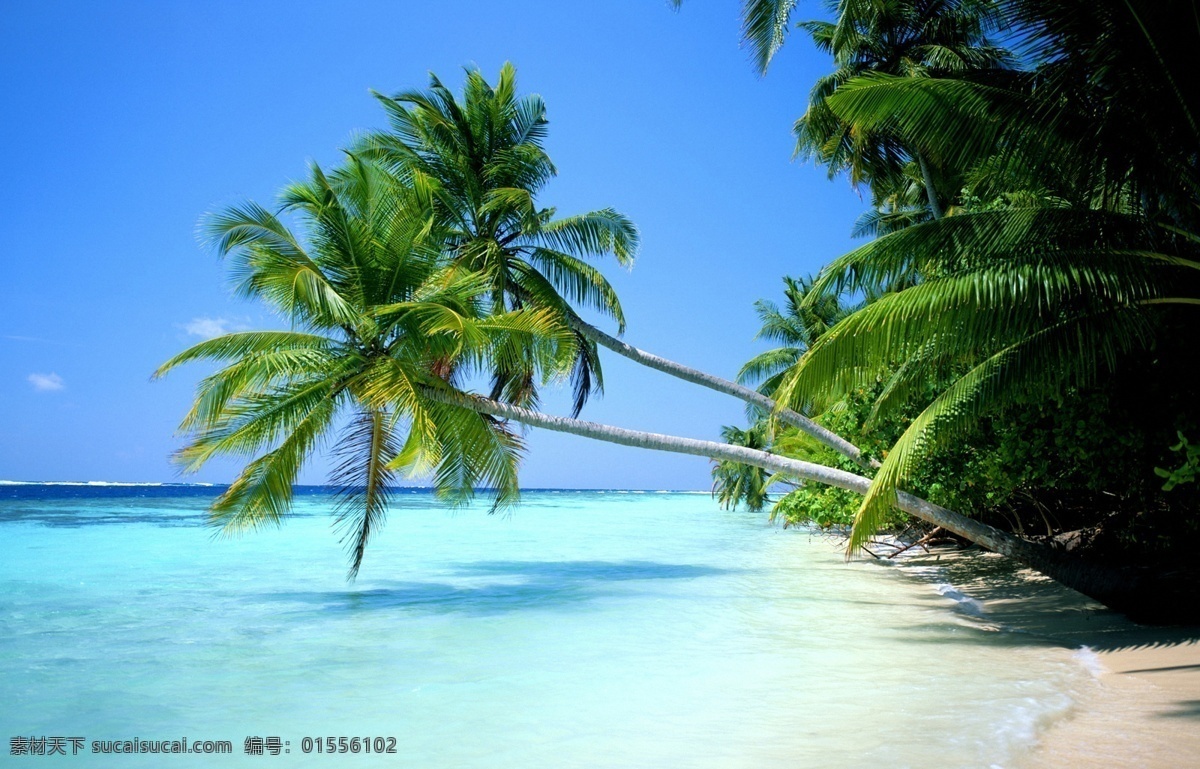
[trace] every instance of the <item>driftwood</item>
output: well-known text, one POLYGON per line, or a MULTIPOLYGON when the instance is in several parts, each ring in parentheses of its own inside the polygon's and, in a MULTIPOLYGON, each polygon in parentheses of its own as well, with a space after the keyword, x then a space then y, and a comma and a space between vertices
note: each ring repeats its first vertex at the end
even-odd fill
POLYGON ((938 535, 944 531, 941 526, 937 526, 923 537, 909 544, 899 548, 890 553, 888 557, 892 558, 914 547, 919 546, 927 552, 929 552, 927 545, 932 541, 937 538, 938 535))

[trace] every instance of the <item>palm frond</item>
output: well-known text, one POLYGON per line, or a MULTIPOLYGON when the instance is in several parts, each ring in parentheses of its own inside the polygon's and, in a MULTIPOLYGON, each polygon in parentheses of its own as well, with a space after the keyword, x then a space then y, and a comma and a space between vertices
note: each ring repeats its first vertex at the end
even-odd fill
POLYGON ((310 415, 320 412, 324 403, 336 401, 339 390, 339 378, 336 374, 285 383, 262 391, 239 392, 220 406, 220 411, 214 414, 201 413, 198 425, 188 430, 194 434, 191 442, 175 453, 174 459, 187 472, 195 472, 216 455, 252 455, 295 432, 308 422, 310 415))
POLYGON ((611 208, 607 208, 557 219, 542 224, 535 236, 557 251, 593 256, 603 256, 611 253, 622 267, 631 267, 639 246, 640 238, 637 228, 627 217, 611 208))
POLYGON ((337 407, 332 399, 325 398, 314 404, 313 408, 291 426, 291 431, 279 446, 249 463, 233 482, 210 507, 209 520, 225 534, 235 534, 269 525, 279 525, 290 510, 295 480, 305 461, 316 447, 322 435, 332 422, 337 407))
POLYGON ((1060 389, 1066 382, 1077 386, 1089 384, 1103 369, 1111 370, 1120 354, 1152 340, 1152 329, 1143 315, 1126 307, 1106 313, 1080 317, 1051 325, 988 356, 937 396, 913 421, 889 451, 862 502, 847 546, 850 552, 857 550, 875 533, 882 518, 896 504, 896 492, 909 477, 922 454, 937 443, 949 441, 971 429, 982 414, 992 412, 1012 401, 1017 395, 1060 389), (1061 364, 1070 360, 1069 368, 1061 364))
POLYGON ((174 356, 160 366, 151 377, 156 380, 181 365, 198 360, 222 361, 242 359, 250 356, 292 350, 308 350, 318 352, 329 352, 335 343, 323 336, 289 331, 250 331, 226 334, 203 341, 174 356))
POLYGON ((796 0, 744 0, 742 11, 743 23, 742 33, 744 41, 750 46, 753 62, 758 73, 765 74, 770 62, 785 40, 788 31, 790 16, 797 4, 796 0))
MULTIPOLYGON (((624 332, 625 320, 619 299, 615 290, 599 270, 569 254, 544 248, 534 248, 529 253, 528 260, 551 283, 565 293, 574 302, 592 307, 616 320, 619 332, 624 332)), ((523 265, 515 265, 517 273, 528 275, 530 271, 523 269, 523 265)))
POLYGON ((347 578, 353 580, 359 572, 369 539, 383 525, 390 491, 395 477, 390 465, 401 450, 394 434, 395 416, 383 410, 363 409, 356 414, 337 444, 336 455, 340 461, 334 468, 330 480, 339 498, 336 510, 336 525, 342 532, 352 560, 347 578))

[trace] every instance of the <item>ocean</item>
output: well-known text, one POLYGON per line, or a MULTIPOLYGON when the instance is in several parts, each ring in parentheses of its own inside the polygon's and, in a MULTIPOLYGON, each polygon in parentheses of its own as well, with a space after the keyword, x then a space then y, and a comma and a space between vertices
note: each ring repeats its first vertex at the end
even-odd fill
POLYGON ((0 485, 0 724, 5 765, 96 767, 657 767, 1011 767, 1019 764, 1043 729, 1067 715, 1096 684, 1085 654, 988 620, 986 608, 948 583, 937 565, 911 569, 869 559, 846 562, 838 543, 813 531, 772 526, 763 514, 723 511, 704 493, 530 491, 513 512, 489 515, 486 503, 451 512, 424 490, 397 492, 386 526, 372 543, 357 582, 346 582, 346 555, 331 526, 332 498, 321 489, 303 489, 285 526, 235 538, 214 538, 203 513, 218 489, 180 486, 0 485), (232 753, 177 756, 104 750, 221 750, 224 742, 232 753), (63 754, 35 757, 39 740, 63 754))

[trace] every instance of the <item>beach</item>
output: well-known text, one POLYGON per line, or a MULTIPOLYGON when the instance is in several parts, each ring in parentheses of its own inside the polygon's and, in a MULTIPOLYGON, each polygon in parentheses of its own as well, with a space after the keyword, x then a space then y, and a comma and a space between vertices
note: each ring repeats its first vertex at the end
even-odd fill
POLYGON ((1048 730, 1031 759, 1030 767, 1176 768, 1200 765, 1200 648, 1193 633, 1174 641, 1170 630, 1157 637, 1148 631, 1146 645, 1101 649, 1097 652, 1099 691, 1065 719, 1048 730))
POLYGON ((1137 624, 1031 570, 1020 568, 996 554, 943 548, 904 559, 901 567, 925 575, 935 568, 962 600, 972 602, 978 622, 994 626, 998 631, 1027 637, 1030 641, 1072 649, 1078 662, 1090 671, 1095 685, 1075 687, 1069 709, 1044 725, 1025 757, 1016 765, 1025 769, 1049 769, 1085 767, 1165 769, 1200 765, 1200 628, 1143 626, 1137 624))

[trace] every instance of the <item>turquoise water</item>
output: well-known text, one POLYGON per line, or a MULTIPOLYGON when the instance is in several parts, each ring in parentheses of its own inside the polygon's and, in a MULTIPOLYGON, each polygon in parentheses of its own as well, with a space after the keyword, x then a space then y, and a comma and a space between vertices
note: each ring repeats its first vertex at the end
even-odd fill
POLYGON ((687 767, 1008 766, 1018 762, 1041 729, 1067 712, 1092 677, 1070 650, 1030 642, 988 626, 931 575, 917 576, 866 562, 845 563, 836 545, 807 532, 771 527, 762 515, 721 512, 706 494, 532 492, 511 516, 488 516, 484 507, 448 513, 425 494, 401 494, 356 583, 345 582, 345 556, 331 528, 328 496, 304 495, 284 529, 215 541, 201 519, 211 490, 0 488, 0 733, 10 765, 137 766, 687 767), (92 740, 171 740, 231 740, 233 756, 115 756, 88 754, 92 740), (304 754, 303 738, 394 736, 396 756, 304 754), (73 757, 11 757, 8 742, 18 736, 83 736, 85 752, 73 757), (242 755, 246 736, 279 737, 291 752, 281 757, 242 755))

